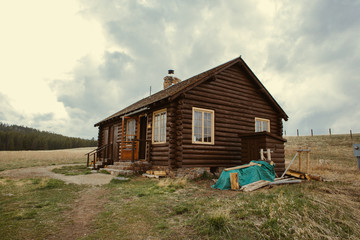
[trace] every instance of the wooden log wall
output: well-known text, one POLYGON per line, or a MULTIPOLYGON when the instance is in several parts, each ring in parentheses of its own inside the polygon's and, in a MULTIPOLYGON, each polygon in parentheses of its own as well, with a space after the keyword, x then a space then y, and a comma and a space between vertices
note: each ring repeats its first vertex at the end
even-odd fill
MULTIPOLYGON (((122 135, 121 129, 122 125, 121 121, 122 120, 118 121, 99 126, 98 147, 101 147, 109 142, 110 144, 109 139, 106 140, 105 138, 107 137, 109 138, 110 135, 115 136, 109 133, 110 129, 117 129, 117 137, 113 143, 114 144, 118 146, 119 146, 119 142, 121 141, 121 133, 122 135), (106 135, 106 131, 108 132, 106 135)), ((116 148, 109 149, 109 151, 113 151, 113 150, 118 151, 119 151, 117 155, 114 151, 110 156, 117 156, 117 158, 112 160, 117 161, 119 161, 121 152, 120 153, 120 148, 116 147, 116 148)), ((102 150, 100 153, 100 158, 105 157, 103 156, 102 156, 104 152, 102 150)))
MULTIPOLYGON (((267 149, 269 149, 274 152, 271 153, 271 159, 275 164, 275 172, 280 176, 283 172, 285 167, 284 158, 285 157, 284 152, 284 142, 280 140, 267 135, 255 135, 253 136, 247 136, 242 138, 242 152, 243 160, 247 163, 253 160, 258 160, 260 157, 260 149, 263 149, 265 153, 267 149)), ((266 158, 266 153, 265 156, 266 158)))
POLYGON ((242 155, 244 163, 248 163, 252 160, 259 160, 260 156, 260 149, 264 149, 264 152, 267 148, 266 141, 266 137, 258 136, 254 136, 256 137, 248 137, 242 138, 242 155))
POLYGON ((188 91, 178 112, 181 113, 182 130, 177 128, 177 134, 182 135, 182 167, 189 167, 214 166, 233 166, 242 164, 241 150, 241 141, 240 134, 251 133, 255 132, 255 117, 270 119, 270 131, 277 135, 282 136, 281 116, 274 110, 273 106, 269 103, 261 90, 239 66, 234 66, 216 75, 216 79, 211 79, 188 91), (215 145, 192 144, 192 107, 204 108, 215 111, 215 145))
POLYGON ((99 129, 98 132, 98 148, 102 146, 103 144, 103 128, 104 127, 100 126, 97 128, 99 129))
POLYGON ((182 97, 178 100, 177 104, 176 115, 176 126, 175 130, 176 138, 176 150, 175 159, 177 169, 182 167, 183 153, 183 120, 182 111, 184 103, 183 97, 182 97))
POLYGON ((177 141, 176 136, 177 138, 176 131, 176 112, 177 108, 175 102, 171 102, 168 107, 167 110, 167 125, 166 130, 167 134, 168 150, 168 165, 171 169, 172 168, 176 167, 176 158, 175 160, 176 154, 176 143, 177 141))
MULTIPOLYGON (((169 162, 169 136, 168 127, 167 125, 166 132, 167 130, 166 137, 166 143, 160 144, 148 144, 149 146, 150 156, 150 160, 154 167, 155 166, 168 166, 169 162)), ((149 112, 147 116, 148 122, 151 126, 151 127, 147 129, 147 139, 151 141, 152 139, 152 133, 153 127, 152 123, 153 119, 153 112, 164 108, 168 108, 170 106, 167 105, 155 108, 154 108, 152 112, 149 112)))

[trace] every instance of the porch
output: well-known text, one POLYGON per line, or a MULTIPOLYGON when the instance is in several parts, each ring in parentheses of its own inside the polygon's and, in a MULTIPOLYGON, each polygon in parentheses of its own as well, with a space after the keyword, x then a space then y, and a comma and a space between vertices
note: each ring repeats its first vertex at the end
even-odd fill
POLYGON ((115 122, 101 129, 101 135, 99 135, 99 147, 88 153, 87 154, 87 166, 91 166, 94 169, 98 169, 102 167, 113 165, 118 162, 131 162, 133 163, 137 161, 146 162, 150 161, 151 140, 147 140, 147 117, 146 113, 141 115, 133 116, 124 116, 121 118, 121 122, 115 122))

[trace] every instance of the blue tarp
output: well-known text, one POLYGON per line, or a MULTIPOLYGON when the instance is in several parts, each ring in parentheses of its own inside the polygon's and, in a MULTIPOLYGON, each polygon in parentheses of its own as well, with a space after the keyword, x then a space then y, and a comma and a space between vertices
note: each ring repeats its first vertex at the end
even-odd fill
POLYGON ((230 177, 230 173, 238 172, 239 184, 241 186, 242 186, 255 182, 259 180, 264 180, 273 182, 275 178, 275 173, 274 166, 264 161, 252 161, 250 162, 261 164, 261 166, 256 165, 245 168, 233 170, 225 171, 222 172, 218 180, 215 185, 211 187, 217 189, 226 190, 231 189, 230 177))

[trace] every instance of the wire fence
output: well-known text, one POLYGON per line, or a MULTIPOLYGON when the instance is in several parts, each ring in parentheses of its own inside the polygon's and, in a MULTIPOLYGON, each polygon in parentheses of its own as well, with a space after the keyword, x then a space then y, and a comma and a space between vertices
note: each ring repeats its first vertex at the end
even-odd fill
MULTIPOLYGON (((296 131, 296 136, 313 136, 315 135, 313 129, 310 130, 310 135, 306 135, 306 134, 301 135, 300 131, 299 130, 298 128, 296 131)), ((351 139, 353 138, 353 134, 355 134, 350 128, 349 133, 342 133, 342 135, 349 135, 351 139)), ((330 127, 327 134, 318 134, 321 135, 329 135, 331 137, 333 134, 332 130, 330 127)), ((287 136, 287 133, 285 129, 284 134, 284 136, 287 136)))

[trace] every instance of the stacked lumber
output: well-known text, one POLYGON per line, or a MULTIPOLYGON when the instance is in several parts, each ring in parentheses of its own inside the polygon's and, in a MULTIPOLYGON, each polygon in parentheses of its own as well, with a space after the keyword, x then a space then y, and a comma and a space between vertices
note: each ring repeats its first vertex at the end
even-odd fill
POLYGON ((146 173, 142 174, 142 176, 150 178, 155 178, 166 177, 166 175, 167 175, 165 171, 159 171, 150 170, 146 171, 146 173))
POLYGON ((269 185, 270 181, 260 180, 255 182, 242 186, 240 190, 246 192, 248 192, 256 190, 265 186, 269 185))
POLYGON ((312 174, 305 173, 303 172, 297 171, 290 169, 288 169, 285 174, 285 175, 293 177, 300 179, 313 180, 319 181, 323 181, 323 178, 320 176, 312 174))
POLYGON ((272 182, 268 185, 275 185, 290 184, 300 183, 303 181, 299 179, 289 178, 278 178, 273 181, 275 182, 272 182))
POLYGON ((288 184, 292 184, 301 183, 302 181, 302 180, 291 178, 276 178, 273 182, 262 180, 257 181, 243 186, 240 189, 241 191, 248 192, 256 190, 266 186, 277 185, 288 184))

